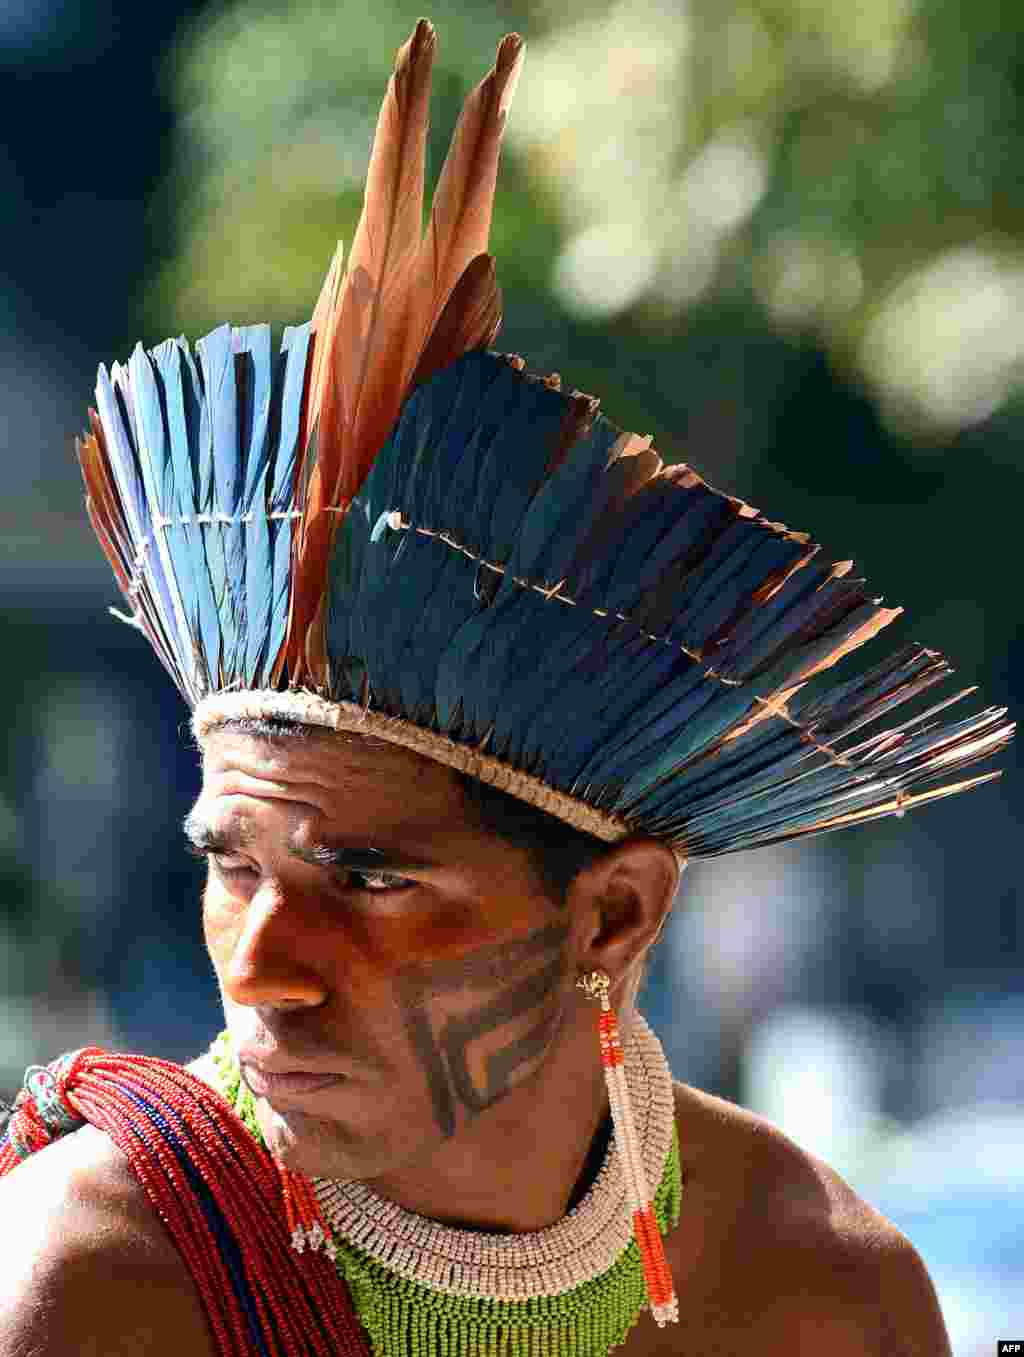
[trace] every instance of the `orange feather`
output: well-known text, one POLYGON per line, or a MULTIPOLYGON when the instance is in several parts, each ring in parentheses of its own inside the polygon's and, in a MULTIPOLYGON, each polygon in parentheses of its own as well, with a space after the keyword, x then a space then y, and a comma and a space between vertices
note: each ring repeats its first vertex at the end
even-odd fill
POLYGON ((486 256, 501 137, 522 58, 523 40, 511 34, 500 43, 494 68, 466 99, 438 185, 426 236, 422 232, 425 155, 431 71, 436 44, 433 25, 422 19, 399 52, 379 117, 367 176, 363 210, 344 271, 338 246, 313 313, 314 347, 304 464, 297 482, 308 480, 303 519, 293 547, 291 605, 286 643, 274 671, 275 682, 287 662, 291 682, 324 686, 323 638, 309 635, 311 628, 322 630, 327 566, 337 524, 387 438, 412 387, 469 350, 490 344, 500 324, 500 299, 492 261, 486 256))
POLYGON ((501 293, 497 285, 494 260, 490 255, 480 254, 471 261, 457 282, 426 341, 408 385, 411 390, 425 382, 460 355, 473 349, 488 347, 497 335, 501 321, 501 293))
POLYGON ((129 532, 117 491, 112 479, 102 429, 95 410, 89 409, 91 432, 75 440, 75 446, 87 493, 86 504, 90 519, 124 596, 134 606, 129 594, 133 559, 129 532))
MULTIPOLYGON (((430 222, 419 251, 416 273, 416 289, 411 299, 412 315, 405 366, 407 375, 418 367, 421 353, 456 286, 477 256, 486 251, 493 209, 500 145, 509 107, 517 85, 523 61, 524 45, 518 34, 507 35, 499 45, 494 68, 469 95, 461 112, 433 199, 430 222)), ((471 342, 451 354, 450 362, 469 349, 489 343, 493 335, 477 344, 471 342)))

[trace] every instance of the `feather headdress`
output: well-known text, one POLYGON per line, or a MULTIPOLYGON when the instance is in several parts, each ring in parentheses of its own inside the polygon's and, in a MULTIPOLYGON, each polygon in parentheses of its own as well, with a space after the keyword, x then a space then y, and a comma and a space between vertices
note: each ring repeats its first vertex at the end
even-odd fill
POLYGON ((268 327, 220 328, 191 347, 179 338, 99 373, 91 430, 78 444, 92 524, 139 626, 191 707, 198 739, 230 717, 274 715, 381 736, 468 772, 608 841, 637 832, 663 837, 688 857, 706 857, 854 824, 975 786, 999 774, 962 775, 1006 744, 1015 729, 999 708, 947 722, 937 717, 971 688, 895 724, 878 724, 950 672, 941 655, 914 644, 856 675, 828 671, 900 614, 871 595, 849 561, 822 564, 816 544, 707 484, 687 465, 664 466, 648 440, 615 429, 592 399, 528 372, 522 360, 489 352, 501 315, 493 261, 486 253, 500 139, 523 53, 518 37, 504 39, 493 69, 467 99, 422 233, 423 162, 434 33, 423 20, 399 53, 377 125, 363 211, 346 265, 339 246, 309 324, 288 330, 274 355, 268 327))

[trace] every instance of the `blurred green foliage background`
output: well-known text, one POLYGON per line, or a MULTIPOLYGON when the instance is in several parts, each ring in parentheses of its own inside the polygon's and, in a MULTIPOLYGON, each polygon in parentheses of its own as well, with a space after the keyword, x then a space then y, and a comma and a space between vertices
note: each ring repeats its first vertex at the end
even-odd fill
MULTIPOLYGON (((948 435, 979 421, 1007 398, 1020 372, 1024 340, 1015 318, 1024 284, 1019 50, 1000 0, 956 7, 939 1, 869 0, 854 6, 810 0, 733 3, 510 4, 483 11, 446 0, 432 11, 441 36, 432 149, 436 171, 460 103, 503 31, 516 27, 528 37, 529 55, 513 113, 493 245, 510 290, 530 293, 551 322, 585 318, 664 335, 697 303, 729 301, 784 336, 817 335, 839 371, 870 389, 893 430, 948 435)), ((181 40, 167 74, 181 121, 173 171, 159 210, 177 218, 178 244, 148 297, 154 321, 201 333, 224 316, 292 322, 307 314, 316 289, 310 266, 353 232, 387 53, 406 37, 417 11, 388 0, 359 22, 350 7, 305 0, 284 6, 243 0, 202 15, 181 40)))
MULTIPOLYGON (((1019 625, 1011 570, 993 578, 992 557, 971 547, 1015 532, 1024 326, 1022 51, 997 0, 958 7, 935 0, 869 0, 857 6, 811 0, 746 3, 521 3, 481 9, 447 0, 431 9, 440 37, 429 162, 436 176, 463 96, 486 70, 501 33, 515 28, 527 37, 527 61, 511 115, 492 238, 508 309, 502 343, 597 395, 616 423, 653 435, 666 460, 684 459, 796 528, 813 530, 838 556, 857 555, 878 581, 896 581, 920 634, 980 665, 1005 656, 1019 625), (904 504, 929 501, 927 542, 904 530, 904 504), (962 512, 983 477, 986 514, 962 512), (935 544, 950 571, 937 581, 935 544)), ((203 11, 184 30, 164 71, 178 118, 172 165, 151 210, 172 228, 172 247, 143 295, 147 333, 199 335, 222 321, 296 323, 308 315, 335 242, 353 235, 388 55, 407 37, 418 11, 410 4, 385 0, 368 13, 311 0, 284 5, 243 0, 203 11)))

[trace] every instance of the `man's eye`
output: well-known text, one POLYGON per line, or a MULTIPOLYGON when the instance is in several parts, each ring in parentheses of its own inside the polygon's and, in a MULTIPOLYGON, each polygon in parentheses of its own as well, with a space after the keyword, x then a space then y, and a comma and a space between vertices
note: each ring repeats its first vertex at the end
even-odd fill
POLYGON ((348 873, 352 887, 356 889, 365 890, 369 893, 382 893, 406 888, 416 884, 412 880, 393 873, 365 871, 350 869, 348 873))
MULTIPOLYGON (((340 874, 349 888, 379 894, 408 888, 416 884, 413 880, 390 872, 353 869, 345 869, 340 874)), ((256 875, 255 869, 243 862, 232 862, 226 855, 218 853, 209 848, 189 845, 188 850, 193 856, 211 861, 221 876, 229 879, 241 877, 248 874, 256 875)))
POLYGON ((224 856, 207 850, 206 855, 214 864, 222 875, 226 877, 236 877, 248 873, 255 874, 250 866, 243 862, 234 863, 225 860, 224 856))

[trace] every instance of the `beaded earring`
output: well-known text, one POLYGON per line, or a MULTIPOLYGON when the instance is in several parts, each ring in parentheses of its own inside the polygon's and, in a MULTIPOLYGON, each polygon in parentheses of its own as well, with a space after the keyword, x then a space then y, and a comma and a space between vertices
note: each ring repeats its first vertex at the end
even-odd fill
POLYGON ((629 1098, 624 1068, 624 1057, 617 1016, 609 1001, 610 978, 603 970, 596 970, 580 977, 575 984, 591 999, 599 1000, 598 1028, 601 1054, 618 1149, 633 1219, 634 1233, 642 1262, 647 1292, 653 1317, 661 1328, 668 1322, 678 1322, 678 1304, 671 1274, 667 1262, 644 1167, 641 1147, 629 1098))

